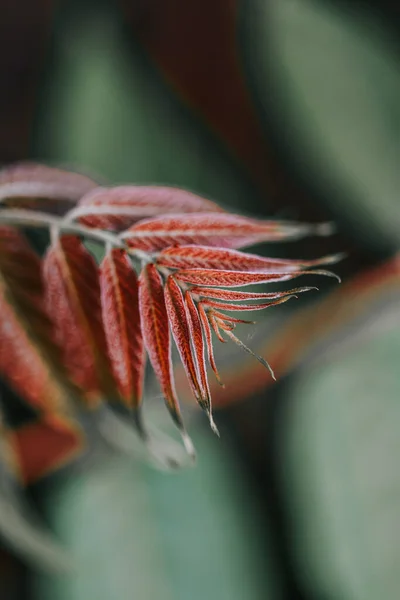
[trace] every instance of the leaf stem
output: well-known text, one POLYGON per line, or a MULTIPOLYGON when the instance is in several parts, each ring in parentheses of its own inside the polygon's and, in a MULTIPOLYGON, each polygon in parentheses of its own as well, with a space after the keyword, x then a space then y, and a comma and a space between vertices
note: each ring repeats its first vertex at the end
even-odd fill
POLYGON ((69 233, 80 235, 94 240, 112 247, 120 248, 124 248, 132 255, 143 261, 149 262, 152 258, 149 254, 141 250, 136 250, 131 247, 128 248, 124 242, 118 236, 114 235, 110 232, 94 228, 87 227, 41 211, 33 211, 26 209, 0 209, 0 223, 6 223, 12 225, 30 227, 47 227, 69 233))

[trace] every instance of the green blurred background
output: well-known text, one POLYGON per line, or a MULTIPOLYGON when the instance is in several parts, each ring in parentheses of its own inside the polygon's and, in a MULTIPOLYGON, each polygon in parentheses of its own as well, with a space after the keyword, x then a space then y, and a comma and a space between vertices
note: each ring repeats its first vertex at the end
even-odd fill
MULTIPOLYGON (((339 233, 331 240, 314 240, 285 248, 266 248, 265 253, 318 256, 329 251, 348 250, 349 258, 337 269, 347 281, 389 259, 398 251, 400 235, 400 91, 398 10, 383 2, 338 2, 303 0, 194 1, 150 0, 127 2, 76 0, 56 2, 51 13, 46 2, 0 1, 3 17, 1 49, 2 91, 0 122, 4 123, 0 159, 6 162, 27 158, 74 167, 107 182, 160 183, 185 187, 239 211, 297 219, 335 219, 339 233), (266 150, 253 170, 251 152, 241 153, 201 109, 218 93, 228 112, 238 98, 229 96, 228 68, 217 43, 210 52, 208 39, 226 39, 222 15, 227 13, 235 36, 229 38, 266 150), (203 79, 216 70, 219 84, 194 106, 154 60, 144 40, 156 41, 163 24, 158 15, 170 13, 172 44, 176 44, 186 21, 194 30, 203 24, 203 79), (200 23, 198 11, 209 11, 200 23)), ((2 557, 2 599, 37 600, 262 600, 294 599, 315 600, 392 600, 400 596, 400 479, 397 466, 400 449, 400 301, 398 288, 381 291, 382 298, 366 321, 347 324, 323 347, 323 351, 268 390, 216 413, 222 440, 215 439, 200 414, 191 415, 189 427, 198 448, 198 466, 172 475, 158 472, 143 461, 107 453, 78 463, 26 491, 50 530, 77 563, 74 572, 58 576, 27 564, 5 548, 2 557)), ((308 302, 302 298, 295 307, 278 309, 282 323, 308 302)), ((237 128, 246 130, 245 114, 238 108, 237 128)), ((181 56, 194 51, 182 38, 181 56)), ((321 298, 333 288, 330 284, 321 290, 321 298)))

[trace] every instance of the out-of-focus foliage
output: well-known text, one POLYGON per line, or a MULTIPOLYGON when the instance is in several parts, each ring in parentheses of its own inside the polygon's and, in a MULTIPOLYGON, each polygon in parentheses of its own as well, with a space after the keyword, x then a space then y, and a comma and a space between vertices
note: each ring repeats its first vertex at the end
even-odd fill
POLYGON ((400 49, 393 31, 386 27, 373 8, 353 3, 316 2, 308 0, 275 0, 271 2, 255 1, 249 3, 245 13, 244 38, 249 67, 261 103, 276 116, 283 146, 301 175, 306 177, 329 204, 335 215, 360 243, 379 249, 400 246, 400 204, 399 200, 400 178, 399 164, 400 148, 399 122, 400 116, 400 49), (271 77, 276 85, 271 95, 271 77))
POLYGON ((106 460, 102 465, 50 486, 47 492, 46 507, 50 522, 58 538, 76 561, 75 572, 68 576, 36 577, 35 596, 41 600, 84 600, 88 598, 130 600, 133 596, 149 600, 200 600, 207 598, 218 600, 259 600, 279 597, 279 584, 274 573, 274 558, 270 548, 259 539, 255 500, 249 490, 237 484, 240 472, 232 459, 208 433, 199 428, 194 438, 199 451, 199 461, 196 468, 174 475, 162 475, 144 466, 120 459, 106 460))
MULTIPOLYGON (((298 239, 310 235, 325 235, 332 231, 329 225, 251 218, 222 211, 216 204, 176 188, 126 186, 122 204, 117 202, 121 188, 101 188, 95 203, 87 204, 85 194, 76 205, 66 191, 73 174, 42 167, 44 178, 40 179, 41 166, 29 167, 23 179, 24 167, 13 166, 0 172, 0 193, 7 203, 9 188, 15 209, 0 209, 0 263, 0 375, 23 402, 53 423, 56 435, 74 405, 98 410, 108 403, 121 403, 128 408, 141 436, 149 442, 139 414, 141 410, 147 355, 152 366, 171 416, 180 431, 188 453, 194 457, 194 449, 185 429, 175 388, 171 351, 173 338, 195 399, 208 415, 213 431, 218 432, 212 417, 212 403, 206 369, 205 346, 215 372, 209 330, 213 329, 220 342, 231 340, 261 362, 275 379, 273 371, 264 358, 257 355, 232 333, 237 324, 253 322, 228 315, 225 311, 256 311, 280 304, 314 288, 306 287, 264 294, 228 292, 219 287, 237 288, 250 285, 285 282, 304 275, 333 276, 340 280, 333 272, 308 268, 337 262, 342 256, 338 254, 309 261, 266 258, 236 250, 256 243, 298 239), (17 227, 24 227, 50 229, 50 242, 43 256, 36 253, 17 227), (57 204, 61 197, 68 206, 62 218, 35 208, 34 199, 51 201, 55 196, 57 204), (107 247, 100 266, 79 237, 93 239, 107 247), (268 297, 269 302, 254 305, 219 302, 218 299, 257 301, 268 297), (108 230, 118 229, 116 215, 122 223, 122 231, 114 235, 108 230), (25 206, 27 198, 33 209, 20 208, 18 200, 25 206), (86 216, 87 227, 80 225, 83 209, 86 216), (175 211, 170 198, 175 197, 175 211), (182 207, 182 196, 188 202, 182 207)), ((27 485, 46 475, 54 466, 50 452, 48 467, 26 472, 23 467, 26 455, 15 444, 22 480, 27 485)), ((14 403, 12 399, 4 404, 12 412, 14 403)), ((89 201, 94 198, 90 188, 89 201)))
MULTIPOLYGON (((260 120, 260 130, 285 169, 285 179, 295 179, 298 191, 277 207, 270 195, 258 191, 216 139, 203 117, 175 95, 137 40, 129 45, 121 15, 113 2, 97 2, 95 10, 65 2, 58 11, 46 84, 38 110, 34 153, 37 158, 87 167, 89 175, 102 173, 113 182, 159 183, 181 186, 245 211, 263 211, 295 219, 304 211, 318 219, 330 211, 347 243, 334 250, 351 250, 346 280, 351 282, 364 269, 363 294, 352 292, 329 312, 316 302, 297 331, 305 335, 306 362, 297 361, 288 388, 284 382, 264 391, 256 384, 258 398, 216 416, 236 433, 233 446, 255 478, 245 477, 238 460, 233 464, 223 454, 231 441, 223 426, 221 443, 206 435, 198 443, 201 462, 197 470, 173 478, 125 463, 110 463, 91 471, 71 472, 71 480, 59 479, 42 491, 51 525, 65 546, 88 568, 59 580, 39 574, 35 598, 74 600, 104 593, 104 599, 138 589, 158 597, 196 598, 197 591, 217 600, 227 594, 234 598, 270 598, 291 597, 359 600, 399 596, 398 474, 394 465, 400 426, 398 399, 399 316, 388 305, 398 302, 398 275, 386 276, 379 261, 398 251, 399 213, 398 128, 399 106, 398 41, 394 24, 381 16, 387 3, 296 0, 248 0, 234 5, 235 17, 233 43, 260 120), (257 514, 251 530, 236 527, 241 515, 252 510, 257 514), (323 338, 332 322, 340 334, 323 338), (244 572, 236 565, 251 564, 255 570, 244 572), (235 496, 251 484, 249 497, 235 496), (236 574, 240 573, 247 587, 240 587, 236 574), (320 328, 319 310, 327 326, 320 328), (269 541, 260 547, 258 536, 269 541), (125 517, 114 526, 119 512, 125 517), (347 320, 340 321, 342 306, 347 320), (374 263, 381 276, 370 270, 374 263), (259 495, 252 504, 251 493, 259 495)), ((150 33, 155 2, 138 2, 136 30, 150 33)), ((268 315, 254 341, 263 349, 278 326, 268 315)), ((240 360, 250 386, 259 375, 240 360)), ((179 7, 179 0, 165 0, 164 6, 179 7)), ((299 358, 304 339, 295 338, 299 358)), ((283 306, 285 325, 290 328, 289 314, 283 306)), ((187 44, 180 54, 190 56, 192 49, 187 44)), ((216 51, 210 60, 214 66, 220 55, 216 51)))
POLYGON ((400 449, 399 425, 400 421, 398 360, 400 355, 399 327, 393 328, 393 322, 399 322, 400 306, 399 301, 365 328, 375 328, 375 334, 368 340, 337 351, 329 362, 316 361, 312 368, 290 388, 290 414, 287 410, 287 437, 281 445, 281 471, 286 493, 287 509, 291 519, 293 552, 307 590, 319 597, 359 600, 396 597, 400 588, 399 558, 400 488, 397 460, 400 449))
POLYGON ((91 11, 78 22, 72 15, 64 20, 60 17, 58 34, 54 38, 54 51, 57 62, 57 70, 51 73, 52 85, 40 115, 40 136, 35 150, 40 157, 76 165, 85 165, 90 170, 114 182, 154 183, 174 185, 194 190, 204 196, 216 199, 222 204, 226 203, 233 208, 246 206, 250 210, 254 190, 221 150, 215 147, 209 133, 200 127, 189 113, 178 104, 164 84, 148 74, 141 50, 134 54, 125 37, 120 15, 104 5, 95 11, 91 11))

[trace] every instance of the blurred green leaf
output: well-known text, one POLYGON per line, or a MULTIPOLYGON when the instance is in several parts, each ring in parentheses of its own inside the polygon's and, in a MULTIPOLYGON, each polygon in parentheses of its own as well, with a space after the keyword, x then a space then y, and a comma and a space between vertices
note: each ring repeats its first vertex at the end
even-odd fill
POLYGON ((345 598, 349 600, 375 600, 379 598, 397 598, 400 590, 400 479, 398 473, 398 458, 400 451, 400 379, 398 373, 398 358, 400 354, 400 326, 398 320, 394 320, 367 342, 337 350, 335 360, 321 362, 300 377, 291 390, 287 426, 287 441, 282 443, 282 471, 287 500, 287 511, 291 521, 293 550, 305 585, 321 598, 345 598))
POLYGON ((249 4, 244 39, 259 102, 265 106, 279 134, 279 140, 304 178, 319 190, 321 197, 327 199, 333 210, 365 245, 378 247, 387 244, 398 247, 400 242, 400 204, 399 200, 400 178, 399 162, 400 150, 400 67, 398 47, 388 30, 364 4, 339 4, 306 0, 275 0, 269 3, 256 0, 249 4))
POLYGON ((77 565, 76 570, 67 576, 37 575, 34 597, 43 600, 85 600, 89 598, 129 600, 133 597, 148 600, 272 600, 278 598, 272 556, 265 556, 265 544, 259 539, 254 500, 246 489, 237 484, 241 477, 232 459, 225 455, 220 441, 211 437, 208 430, 203 434, 198 430, 195 440, 199 455, 199 462, 196 468, 167 475, 122 459, 106 460, 102 466, 83 472, 52 486, 46 496, 46 510, 55 532, 77 565))

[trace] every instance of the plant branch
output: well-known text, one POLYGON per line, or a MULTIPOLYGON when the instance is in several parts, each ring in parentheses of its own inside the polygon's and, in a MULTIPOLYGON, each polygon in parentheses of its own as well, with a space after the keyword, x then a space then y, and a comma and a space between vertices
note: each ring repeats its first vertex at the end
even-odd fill
POLYGON ((97 241, 109 247, 125 248, 130 254, 143 261, 150 262, 151 256, 146 252, 129 247, 127 247, 123 240, 109 232, 99 229, 87 227, 44 212, 27 210, 28 209, 0 209, 0 223, 5 223, 16 226, 35 227, 46 227, 55 228, 62 232, 77 234, 97 241))

